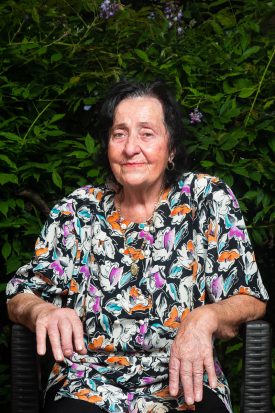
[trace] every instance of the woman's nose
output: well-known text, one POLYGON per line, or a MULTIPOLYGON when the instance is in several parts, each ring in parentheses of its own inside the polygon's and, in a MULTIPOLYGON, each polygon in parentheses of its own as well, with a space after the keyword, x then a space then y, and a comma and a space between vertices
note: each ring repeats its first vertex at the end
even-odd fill
POLYGON ((141 149, 140 148, 138 138, 132 135, 129 135, 125 143, 124 150, 124 151, 127 156, 132 156, 140 152, 141 149))

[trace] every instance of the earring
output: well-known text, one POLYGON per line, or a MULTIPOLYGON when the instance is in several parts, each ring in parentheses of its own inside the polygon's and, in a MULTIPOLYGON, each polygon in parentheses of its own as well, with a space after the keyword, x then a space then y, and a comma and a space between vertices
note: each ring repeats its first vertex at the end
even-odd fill
POLYGON ((173 171, 175 169, 175 165, 174 161, 169 159, 168 162, 166 169, 169 171, 173 171))

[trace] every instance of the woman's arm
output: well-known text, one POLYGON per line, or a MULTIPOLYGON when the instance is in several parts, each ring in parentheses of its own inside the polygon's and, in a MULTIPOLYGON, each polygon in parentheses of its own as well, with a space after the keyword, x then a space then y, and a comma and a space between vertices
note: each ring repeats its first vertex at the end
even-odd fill
POLYGON ((47 302, 35 295, 30 293, 22 293, 15 296, 9 300, 7 306, 10 319, 14 322, 19 323, 24 325, 36 333, 37 345, 37 354, 44 355, 46 351, 46 339, 48 334, 51 345, 54 358, 58 361, 62 361, 66 357, 70 357, 74 350, 81 354, 86 354, 86 351, 83 338, 83 327, 80 319, 73 309, 56 307, 58 306, 47 302))
POLYGON ((208 372, 209 383, 212 388, 217 387, 217 379, 214 365, 212 340, 214 336, 225 339, 232 338, 237 334, 239 326, 245 322, 263 317, 266 307, 266 303, 247 295, 236 295, 216 303, 206 305, 195 309, 182 321, 175 339, 171 347, 171 351, 169 369, 169 384, 170 394, 174 396, 178 394, 180 381, 182 385, 186 402, 189 405, 202 400, 203 376, 204 371, 208 372))

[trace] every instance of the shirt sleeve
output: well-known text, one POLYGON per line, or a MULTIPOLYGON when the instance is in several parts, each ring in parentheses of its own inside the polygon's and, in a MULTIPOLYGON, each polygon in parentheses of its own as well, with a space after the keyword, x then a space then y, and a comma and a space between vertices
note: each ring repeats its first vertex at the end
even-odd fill
POLYGON ((207 248, 205 270, 206 289, 211 302, 216 302, 236 294, 245 294, 250 295, 262 300, 268 300, 268 295, 259 272, 252 247, 242 214, 237 201, 231 189, 222 181, 217 178, 212 178, 205 188, 205 195, 202 208, 204 217, 206 217, 204 229, 204 234, 207 241, 207 248))
POLYGON ((61 306, 68 293, 73 271, 75 258, 77 254, 78 244, 77 232, 75 228, 77 221, 77 217, 75 213, 75 206, 74 199, 67 198, 63 200, 52 209, 46 222, 35 244, 35 252, 33 258, 30 263, 19 268, 13 278, 8 282, 6 291, 8 300, 9 299, 21 292, 39 295, 43 299, 61 306))

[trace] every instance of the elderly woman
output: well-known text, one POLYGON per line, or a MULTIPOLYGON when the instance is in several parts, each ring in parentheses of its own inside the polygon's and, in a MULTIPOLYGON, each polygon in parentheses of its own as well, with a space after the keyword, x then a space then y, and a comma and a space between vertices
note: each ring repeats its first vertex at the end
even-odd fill
POLYGON ((228 338, 234 337, 240 324, 264 316, 267 294, 263 286, 238 204, 231 190, 218 178, 202 174, 182 173, 182 156, 179 145, 183 135, 180 110, 168 90, 159 82, 147 85, 126 81, 118 83, 109 93, 101 109, 101 131, 113 179, 112 184, 100 187, 86 186, 78 189, 54 207, 36 243, 35 255, 31 263, 21 267, 8 285, 8 309, 11 320, 24 324, 36 333, 38 354, 43 355, 46 350, 46 339, 48 335, 56 362, 50 375, 46 399, 46 412, 76 411, 89 412, 153 412, 158 413, 182 411, 213 412, 231 412, 228 384, 213 350, 213 342, 215 337, 228 338))

